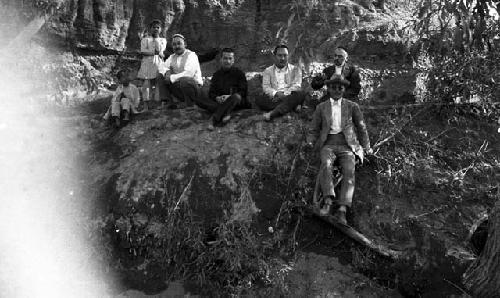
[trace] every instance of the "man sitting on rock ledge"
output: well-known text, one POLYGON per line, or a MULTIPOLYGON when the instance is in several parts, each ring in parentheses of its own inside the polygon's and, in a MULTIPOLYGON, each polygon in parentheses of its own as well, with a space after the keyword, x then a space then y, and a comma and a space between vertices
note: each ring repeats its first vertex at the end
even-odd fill
POLYGON ((346 50, 340 47, 337 47, 334 52, 334 56, 333 65, 328 67, 323 70, 322 74, 318 75, 312 80, 311 85, 312 89, 317 90, 321 89, 325 85, 325 81, 330 79, 334 75, 342 75, 349 83, 345 90, 343 97, 347 99, 355 101, 359 99, 359 95, 361 88, 361 79, 359 71, 355 66, 347 63, 348 59, 348 54, 346 50))
POLYGON ((320 215, 328 215, 335 196, 332 172, 332 167, 337 158, 343 175, 340 192, 337 202, 339 207, 334 215, 340 223, 346 224, 346 207, 351 207, 355 184, 355 161, 356 157, 363 161, 364 153, 371 154, 372 152, 366 127, 363 116, 358 104, 343 98, 345 87, 349 85, 349 81, 345 80, 341 75, 334 74, 330 79, 325 81, 328 93, 316 108, 308 136, 308 146, 312 147, 316 140, 316 148, 320 150, 321 167, 318 174, 325 205, 320 211, 320 215))
POLYGON ((192 106, 199 98, 201 94, 201 87, 203 83, 199 60, 196 54, 186 48, 186 44, 184 36, 180 34, 174 34, 172 38, 172 42, 174 53, 163 63, 159 66, 160 80, 159 88, 161 100, 169 102, 169 107, 175 107, 173 97, 184 102, 188 106, 192 106))
POLYGON ((288 47, 285 45, 278 45, 274 50, 275 64, 265 69, 263 73, 263 80, 262 84, 264 93, 263 96, 256 98, 256 105, 261 109, 267 112, 262 116, 267 122, 276 117, 278 117, 296 109, 300 109, 300 105, 304 102, 305 94, 301 89, 302 79, 301 68, 288 63, 288 47))
POLYGON ((212 77, 208 97, 201 97, 197 105, 213 113, 212 118, 212 123, 207 127, 211 130, 216 126, 221 126, 226 124, 231 119, 230 112, 236 108, 252 108, 247 99, 247 93, 248 87, 245 73, 238 68, 234 66, 235 57, 234 50, 230 48, 223 48, 221 56, 221 68, 215 72, 212 77))

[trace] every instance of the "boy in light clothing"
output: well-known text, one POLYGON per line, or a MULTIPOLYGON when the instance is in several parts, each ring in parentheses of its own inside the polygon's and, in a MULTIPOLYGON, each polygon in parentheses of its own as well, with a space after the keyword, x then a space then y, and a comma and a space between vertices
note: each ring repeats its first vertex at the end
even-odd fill
POLYGON ((107 120, 111 119, 116 127, 120 127, 122 121, 126 123, 126 122, 130 121, 130 117, 132 113, 136 114, 140 113, 137 110, 140 100, 140 96, 139 89, 134 85, 130 83, 130 73, 126 70, 122 70, 117 73, 117 77, 120 84, 117 88, 111 100, 110 106, 105 114, 103 118, 107 120))

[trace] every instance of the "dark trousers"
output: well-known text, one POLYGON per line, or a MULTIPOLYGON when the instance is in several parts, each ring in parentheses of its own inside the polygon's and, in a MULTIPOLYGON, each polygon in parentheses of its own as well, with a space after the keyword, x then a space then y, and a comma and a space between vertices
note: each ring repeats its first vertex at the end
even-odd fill
POLYGON ((211 99, 207 96, 201 96, 197 98, 196 104, 200 107, 209 111, 213 113, 213 121, 214 125, 221 123, 223 118, 236 108, 242 106, 242 98, 238 93, 233 94, 222 103, 218 103, 213 99, 211 99))
POLYGON ((174 97, 181 101, 185 102, 188 106, 192 106, 197 101, 201 94, 201 89, 197 82, 192 78, 181 78, 174 83, 166 83, 163 77, 161 77, 159 85, 158 83, 160 98, 161 100, 173 103, 173 97, 174 97))
POLYGON ((260 97, 256 97, 256 105, 262 110, 267 111, 271 111, 271 118, 277 117, 283 115, 292 111, 299 105, 303 104, 305 97, 305 93, 301 91, 294 91, 289 95, 284 97, 278 100, 274 100, 274 99, 265 94, 260 97))
POLYGON ((341 182, 340 195, 339 193, 337 204, 349 207, 352 205, 352 199, 355 187, 355 156, 351 149, 346 145, 324 145, 321 150, 320 153, 321 164, 319 173, 320 177, 320 184, 324 196, 335 196, 332 169, 335 160, 338 160, 343 177, 341 182))

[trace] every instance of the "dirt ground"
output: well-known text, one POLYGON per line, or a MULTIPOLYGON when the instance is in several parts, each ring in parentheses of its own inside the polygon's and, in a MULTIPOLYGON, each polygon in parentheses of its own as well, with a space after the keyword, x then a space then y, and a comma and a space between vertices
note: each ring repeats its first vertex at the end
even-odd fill
MULTIPOLYGON (((358 183, 353 211, 348 218, 357 229, 369 237, 393 248, 405 252, 405 258, 397 261, 386 259, 357 244, 341 233, 315 218, 305 216, 296 233, 297 253, 295 259, 277 262, 277 267, 286 272, 283 283, 292 293, 316 293, 310 296, 369 297, 416 296, 429 297, 462 295, 461 275, 474 255, 465 240, 474 221, 487 211, 498 192, 495 182, 500 174, 499 157, 500 139, 492 122, 467 113, 446 108, 438 108, 416 118, 387 145, 381 148, 378 157, 371 157, 366 164, 358 169, 358 183), (390 169, 394 164, 383 159, 410 156, 407 160, 401 160, 398 167, 390 169), (486 140, 489 144, 488 151, 479 150, 486 140)), ((221 132, 234 133, 236 127, 230 126, 218 132, 207 133, 210 138, 205 140, 203 124, 208 115, 188 110, 190 123, 174 120, 185 115, 167 112, 169 119, 158 123, 157 117, 163 118, 159 111, 141 116, 119 131, 101 126, 97 121, 100 109, 98 103, 83 106, 88 118, 77 124, 78 137, 88 136, 90 152, 98 152, 87 166, 92 169, 97 161, 103 166, 90 172, 92 176, 114 173, 122 158, 149 146, 128 148, 121 143, 125 134, 137 138, 150 136, 137 135, 137 131, 148 131, 143 125, 152 125, 152 145, 164 134, 182 135, 174 131, 201 125, 196 135, 207 145, 217 143, 221 132), (96 127, 85 134, 81 135, 81 129, 90 123, 96 127), (164 126, 171 130, 160 132, 164 126)), ((252 195, 257 212, 254 222, 255 232, 266 239, 283 203, 279 187, 273 186, 274 175, 258 177, 264 181, 263 188, 256 188, 252 195)), ((155 295, 167 289, 166 275, 152 266, 149 274, 143 275, 140 270, 128 271, 121 288, 124 292, 128 286, 155 295)), ((117 214, 116 204, 121 200, 116 191, 116 179, 110 179, 109 194, 99 194, 95 200, 101 215, 105 209, 117 214)), ((382 130, 386 124, 378 111, 365 110, 374 143, 383 138, 382 130)), ((224 190, 210 179, 195 183, 194 189, 208 193, 224 190)), ((218 201, 205 200, 196 208, 208 215, 208 221, 220 212, 209 207, 218 201)), ((292 118, 277 121, 276 128, 298 124, 302 119, 292 114, 292 118)), ((408 114, 415 115, 415 111, 389 111, 396 121, 403 119, 408 114)), ((314 175, 303 169, 307 156, 298 163, 297 172, 312 180, 314 175)), ((228 171, 225 167, 214 168, 208 167, 203 170, 217 176, 228 171)), ((271 132, 257 130, 251 133, 264 140, 271 132)), ((138 268, 143 265, 144 259, 137 259, 127 266, 138 268)), ((191 164, 181 175, 186 176, 194 169, 191 164)), ((251 113, 242 117, 240 121, 248 121, 253 117, 251 113)), ((129 253, 125 253, 119 257, 125 260, 129 253)), ((258 291, 270 291, 267 285, 263 289, 258 291)), ((228 191, 225 200, 232 196, 228 191)), ((191 288, 190 293, 200 293, 191 288)))

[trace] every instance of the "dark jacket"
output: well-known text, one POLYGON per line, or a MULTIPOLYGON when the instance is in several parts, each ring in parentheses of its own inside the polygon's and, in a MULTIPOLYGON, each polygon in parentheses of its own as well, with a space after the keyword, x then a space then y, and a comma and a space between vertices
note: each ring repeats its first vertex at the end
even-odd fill
MULTIPOLYGON (((344 98, 352 100, 357 100, 361 89, 361 79, 359 71, 354 65, 346 64, 343 69, 342 74, 346 80, 350 81, 350 85, 346 89, 344 93, 344 98)), ((321 89, 324 85, 324 81, 330 78, 335 72, 335 66, 333 65, 324 69, 321 74, 313 78, 311 85, 312 89, 316 90, 321 89)))
MULTIPOLYGON (((341 104, 341 127, 347 143, 354 153, 363 161, 364 155, 364 150, 368 150, 370 147, 370 143, 366 126, 363 116, 358 104, 344 98, 341 104)), ((313 115, 313 119, 309 131, 308 138, 308 142, 315 143, 315 148, 320 150, 324 144, 330 131, 332 119, 332 110, 328 94, 322 98, 322 102, 317 106, 313 115)))
POLYGON ((209 98, 213 100, 218 96, 223 95, 228 95, 232 94, 237 93, 241 96, 242 102, 237 106, 244 108, 249 106, 247 98, 248 86, 246 78, 245 73, 238 68, 234 66, 227 70, 221 69, 216 71, 212 77, 209 92, 209 98))

